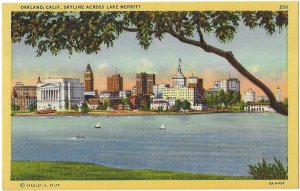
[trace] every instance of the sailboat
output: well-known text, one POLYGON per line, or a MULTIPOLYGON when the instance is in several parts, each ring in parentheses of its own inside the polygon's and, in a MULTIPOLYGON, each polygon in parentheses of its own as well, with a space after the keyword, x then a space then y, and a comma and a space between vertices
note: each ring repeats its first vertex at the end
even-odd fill
POLYGON ((161 130, 166 130, 166 126, 165 128, 164 124, 161 124, 160 128, 158 129, 161 130))
POLYGON ((95 126, 95 128, 101 128, 100 122, 98 122, 95 126))

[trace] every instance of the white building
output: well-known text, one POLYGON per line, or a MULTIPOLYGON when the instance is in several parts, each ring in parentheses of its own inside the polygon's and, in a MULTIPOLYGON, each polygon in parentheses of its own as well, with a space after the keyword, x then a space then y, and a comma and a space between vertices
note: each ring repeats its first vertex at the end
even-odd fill
POLYGON ((170 88, 170 85, 168 84, 156 84, 154 85, 153 86, 153 90, 154 98, 161 99, 163 94, 163 89, 168 88, 170 88))
POLYGON ((190 106, 192 107, 189 107, 193 110, 200 111, 207 109, 207 107, 208 107, 206 103, 202 102, 204 103, 193 103, 195 104, 190 106))
POLYGON ((163 99, 153 99, 153 101, 150 105, 150 109, 155 110, 160 110, 160 109, 164 111, 165 111, 172 108, 172 107, 169 102, 163 99))
POLYGON ((79 106, 84 102, 84 86, 82 82, 81 84, 79 79, 67 78, 64 78, 60 79, 47 79, 42 82, 37 83, 37 110, 53 109, 56 110, 65 110, 66 100, 68 100, 69 104, 69 108, 76 104, 79 106))
POLYGON ((199 101, 199 97, 196 95, 200 95, 199 94, 198 90, 194 88, 183 87, 181 88, 167 88, 163 89, 163 99, 166 100, 177 100, 177 99, 181 101, 187 100, 188 101, 193 105, 193 104, 198 102, 199 101))
POLYGON ((99 98, 118 98, 119 97, 119 93, 117 92, 111 92, 105 91, 101 91, 99 95, 99 98))
POLYGON ((228 81, 228 90, 238 92, 240 92, 240 81, 236 78, 229 78, 228 81))
POLYGON ((179 59, 179 63, 177 69, 177 74, 172 78, 173 80, 173 87, 176 88, 181 88, 186 86, 186 77, 183 76, 185 75, 183 75, 180 63, 181 63, 181 59, 179 59))
POLYGON ((254 91, 251 89, 250 89, 244 92, 244 102, 247 102, 245 103, 250 102, 255 102, 255 98, 256 96, 255 91, 254 91))
POLYGON ((253 102, 249 102, 248 101, 247 106, 244 107, 244 110, 250 112, 274 112, 274 110, 270 105, 269 103, 261 103, 253 102))
POLYGON ((223 92, 231 91, 240 92, 240 81, 236 78, 228 78, 230 79, 226 79, 221 81, 214 81, 214 88, 212 89, 219 89, 219 90, 223 89, 225 91, 223 92))
POLYGON ((281 97, 280 88, 278 87, 276 91, 276 98, 277 102, 280 102, 281 101, 281 97))

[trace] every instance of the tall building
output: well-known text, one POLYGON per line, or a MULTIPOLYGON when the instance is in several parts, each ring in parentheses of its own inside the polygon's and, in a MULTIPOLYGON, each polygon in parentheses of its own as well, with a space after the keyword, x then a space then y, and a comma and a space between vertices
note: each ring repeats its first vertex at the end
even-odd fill
POLYGON ((281 88, 277 87, 276 94, 276 98, 277 102, 280 102, 281 100, 281 96, 280 89, 281 88))
POLYGON ((94 90, 94 82, 93 73, 91 69, 90 64, 88 64, 86 69, 85 72, 84 76, 85 82, 85 92, 93 92, 94 90))
POLYGON ((37 87, 35 86, 26 86, 22 83, 21 82, 17 82, 15 86, 14 85, 11 98, 12 104, 13 105, 18 106, 20 110, 28 110, 28 107, 32 105, 36 105, 36 93, 37 87))
POLYGON ((151 95, 153 92, 153 85, 155 85, 155 74, 148 74, 144 72, 142 73, 136 74, 136 94, 139 95, 151 95))
POLYGON ((236 78, 228 78, 230 79, 226 79, 221 81, 215 81, 214 84, 214 89, 224 90, 224 92, 231 91, 240 92, 240 81, 236 78))
POLYGON ((181 59, 179 59, 179 62, 177 68, 177 74, 172 78, 173 80, 173 87, 176 88, 181 88, 186 86, 186 76, 185 78, 182 72, 181 65, 180 66, 181 62, 181 59))
POLYGON ((120 74, 117 74, 113 75, 111 77, 107 77, 107 91, 110 92, 118 92, 122 90, 123 90, 123 77, 120 76, 120 74))
POLYGON ((203 88, 203 79, 192 76, 193 77, 189 77, 188 80, 188 88, 196 88, 198 90, 199 94, 198 96, 200 97, 203 96, 204 93, 203 88))
POLYGON ((192 106, 194 103, 198 103, 199 101, 199 93, 197 89, 195 88, 181 87, 183 88, 167 88, 163 89, 163 99, 166 100, 172 99, 173 100, 177 100, 177 99, 182 101, 186 100, 190 102, 192 106))
POLYGON ((84 86, 82 82, 81 84, 79 79, 67 78, 63 78, 61 79, 47 79, 42 82, 37 84, 37 110, 53 109, 56 110, 65 110, 66 104, 70 105, 69 106, 68 110, 69 109, 76 104, 79 106, 80 105, 84 102, 84 86), (68 103, 65 102, 68 101, 68 103))
POLYGON ((244 102, 255 102, 255 98, 256 96, 255 91, 254 91, 251 89, 250 89, 244 92, 244 102))

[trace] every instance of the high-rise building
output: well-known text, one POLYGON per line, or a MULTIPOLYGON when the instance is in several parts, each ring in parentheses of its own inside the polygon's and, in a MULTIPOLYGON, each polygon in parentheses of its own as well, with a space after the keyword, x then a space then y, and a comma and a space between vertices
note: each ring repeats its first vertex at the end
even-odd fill
POLYGON ((188 80, 188 88, 195 88, 197 89, 199 93, 199 98, 201 95, 202 97, 204 92, 203 89, 203 79, 192 76, 193 77, 189 77, 188 80))
POLYGON ((111 77, 107 77, 107 91, 110 92, 118 92, 122 90, 123 90, 123 77, 120 76, 120 74, 117 74, 113 75, 111 77))
POLYGON ((250 89, 244 92, 244 102, 255 102, 255 98, 256 96, 255 91, 254 91, 251 89, 250 89))
POLYGON ((214 84, 214 89, 218 89, 221 90, 221 88, 224 92, 231 91, 240 92, 240 81, 236 78, 228 78, 230 79, 226 79, 221 81, 215 81, 214 84))
POLYGON ((280 88, 278 87, 276 91, 276 98, 277 102, 280 102, 281 101, 281 97, 280 88))
POLYGON ((185 78, 182 72, 181 65, 180 66, 181 62, 181 59, 179 59, 179 62, 177 68, 177 74, 172 78, 173 80, 173 87, 176 88, 181 88, 186 86, 186 76, 185 78))
POLYGON ((139 95, 151 95, 153 92, 153 85, 155 85, 155 74, 148 74, 144 72, 142 73, 136 74, 136 94, 139 95))
POLYGON ((88 64, 86 69, 85 72, 84 76, 85 82, 85 92, 90 92, 94 91, 94 82, 93 73, 91 69, 90 64, 88 64))

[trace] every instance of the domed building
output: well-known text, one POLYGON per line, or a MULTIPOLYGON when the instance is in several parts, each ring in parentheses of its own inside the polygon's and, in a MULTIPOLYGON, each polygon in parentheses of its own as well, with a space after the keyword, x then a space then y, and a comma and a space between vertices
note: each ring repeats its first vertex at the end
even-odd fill
POLYGON ((182 72, 181 65, 180 65, 182 61, 183 60, 179 59, 179 63, 177 69, 177 74, 172 78, 173 80, 173 87, 176 88, 182 88, 186 86, 186 76, 185 78, 182 72))

